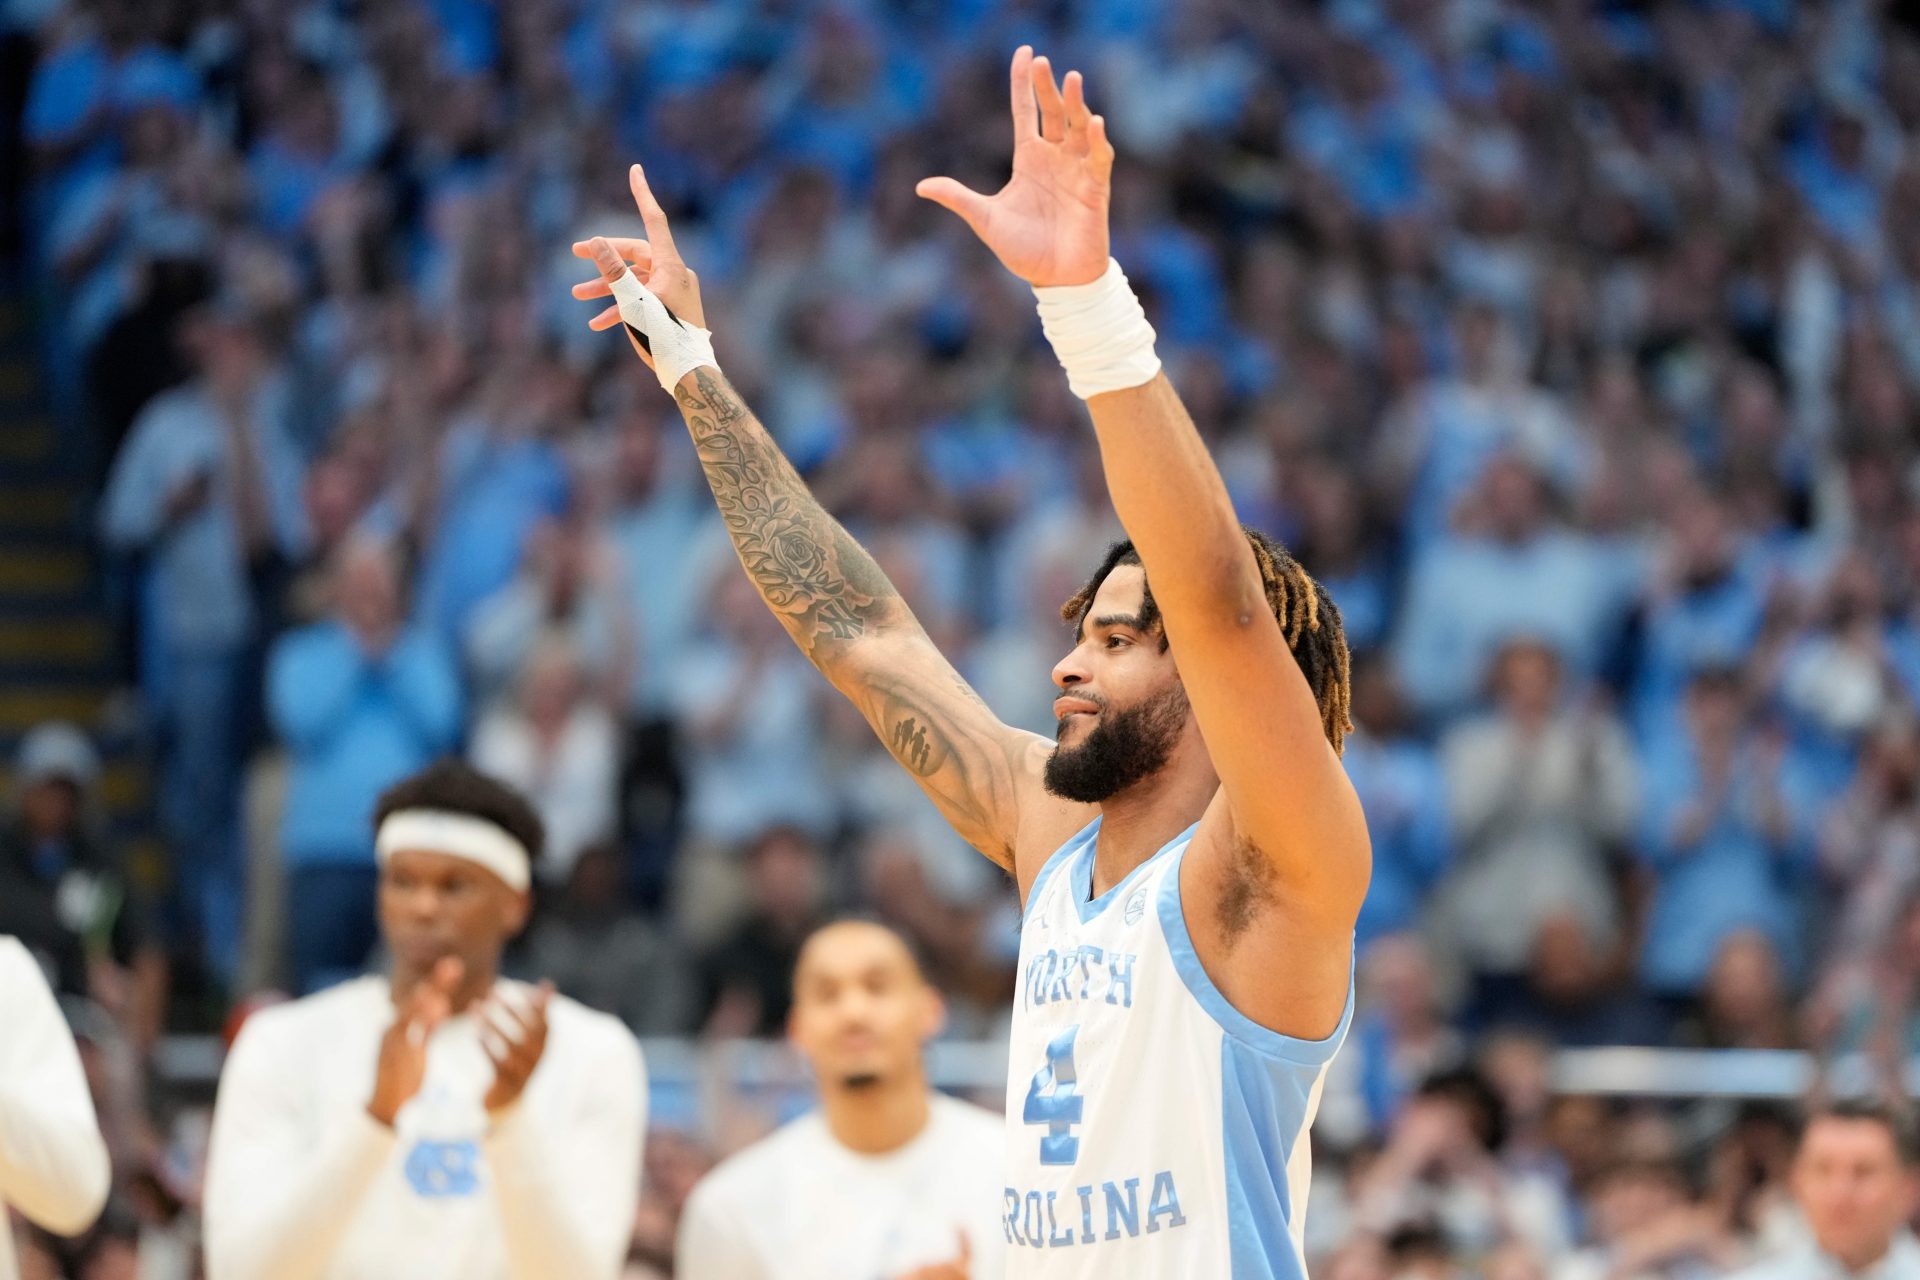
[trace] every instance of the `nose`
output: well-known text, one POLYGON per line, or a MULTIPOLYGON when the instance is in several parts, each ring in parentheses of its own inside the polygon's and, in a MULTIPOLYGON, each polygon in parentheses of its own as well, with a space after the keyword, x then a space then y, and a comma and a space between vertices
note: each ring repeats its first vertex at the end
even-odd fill
POLYGON ((1078 643, 1052 669, 1051 676, 1053 683, 1062 690, 1070 689, 1086 683, 1089 677, 1083 657, 1085 650, 1085 643, 1078 643))
POLYGON ((419 924, 432 924, 441 915, 442 895, 431 886, 416 886, 406 893, 403 900, 404 915, 410 920, 419 924))

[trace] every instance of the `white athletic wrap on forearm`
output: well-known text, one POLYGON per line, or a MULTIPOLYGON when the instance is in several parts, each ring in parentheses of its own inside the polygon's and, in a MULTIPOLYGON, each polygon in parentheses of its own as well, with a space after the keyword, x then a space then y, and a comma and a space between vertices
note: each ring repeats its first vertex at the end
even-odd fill
POLYGON ((429 809, 408 809, 393 812, 380 824, 376 838, 376 857, 381 866, 400 849, 439 853, 468 860, 492 872, 512 889, 525 891, 531 882, 531 858, 525 845, 495 823, 467 814, 429 809))
POLYGON ((1071 391, 1084 400, 1097 394, 1142 386, 1162 369, 1154 347, 1156 335, 1118 262, 1110 258, 1106 271, 1096 281, 1076 286, 1035 287, 1034 291, 1044 331, 1068 377, 1071 391))
POLYGON ((610 284, 622 321, 645 337, 648 351, 661 384, 671 394, 684 376, 699 366, 718 369, 709 331, 692 325, 675 316, 653 292, 628 270, 610 284))

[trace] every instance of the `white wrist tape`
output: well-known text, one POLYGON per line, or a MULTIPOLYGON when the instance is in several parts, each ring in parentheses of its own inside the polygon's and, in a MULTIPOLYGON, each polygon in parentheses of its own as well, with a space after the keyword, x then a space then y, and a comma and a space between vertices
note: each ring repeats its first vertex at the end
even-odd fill
POLYGON ((628 270, 610 285, 623 321, 652 359, 655 371, 663 387, 671 394, 685 374, 701 366, 719 369, 712 347, 710 331, 691 325, 673 314, 660 299, 628 270))
POLYGON ((392 813, 381 823, 376 836, 376 860, 383 866, 398 851, 407 850, 437 853, 468 860, 495 874, 513 890, 526 890, 531 882, 531 858, 526 847, 503 828, 487 820, 467 814, 429 809, 407 809, 392 813))
POLYGON ((1036 287, 1034 291, 1044 331, 1068 377, 1071 390, 1080 398, 1144 385, 1158 373, 1162 365, 1154 350, 1155 334, 1117 261, 1110 259, 1106 270, 1098 280, 1078 286, 1036 287))

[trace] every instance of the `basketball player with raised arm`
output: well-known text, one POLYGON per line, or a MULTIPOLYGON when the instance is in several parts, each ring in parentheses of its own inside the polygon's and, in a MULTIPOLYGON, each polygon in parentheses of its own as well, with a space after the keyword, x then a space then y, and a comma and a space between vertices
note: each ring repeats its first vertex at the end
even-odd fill
POLYGON ((935 177, 919 193, 960 214, 1006 266, 1034 286, 1043 326, 1076 394, 1087 400, 1115 508, 1128 535, 1065 608, 1074 643, 1055 668, 1057 743, 1002 726, 935 648, 875 563, 820 506, 718 369, 693 276, 637 166, 631 176, 649 241, 590 240, 574 247, 601 269, 575 296, 615 298, 593 327, 621 326, 679 404, 741 562, 772 611, 967 840, 1015 876, 1025 907, 1007 1098, 1008 1160, 1002 1223, 1011 1277, 1299 1277, 1311 1124, 1326 1068, 1351 1019, 1353 927, 1369 876, 1369 846, 1359 805, 1338 760, 1347 721, 1347 654, 1336 608, 1282 548, 1239 525, 1221 477, 1154 355, 1153 333, 1107 246, 1112 148, 1075 72, 1058 83, 1048 63, 1023 46, 1012 61, 1013 178, 990 198, 935 177))

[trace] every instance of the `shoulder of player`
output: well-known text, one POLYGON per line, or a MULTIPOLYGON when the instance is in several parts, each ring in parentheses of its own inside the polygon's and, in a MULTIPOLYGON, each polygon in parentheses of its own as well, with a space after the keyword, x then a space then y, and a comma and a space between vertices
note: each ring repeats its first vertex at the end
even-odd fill
POLYGON ((234 1044, 282 1043, 288 1040, 318 1040, 348 1026, 386 1018, 390 1005, 386 980, 372 975, 348 981, 300 998, 263 1007, 246 1016, 234 1044))
POLYGON ((632 1032, 615 1016, 589 1007, 570 997, 556 992, 548 1004, 549 1027, 581 1042, 598 1045, 613 1051, 639 1053, 639 1044, 632 1032))
POLYGON ((748 1202, 758 1204, 763 1197, 791 1184, 796 1164, 808 1162, 807 1150, 818 1143, 824 1134, 824 1125, 818 1112, 812 1110, 784 1124, 766 1136, 719 1161, 697 1185, 693 1193, 708 1209, 748 1202))
POLYGON ((0 982, 10 986, 26 978, 28 969, 38 972, 38 967, 23 943, 13 935, 0 934, 0 982))
POLYGON ((998 1154, 1005 1140, 1006 1123, 1003 1115, 947 1094, 935 1092, 932 1104, 937 1122, 945 1131, 942 1137, 959 1142, 977 1142, 998 1154))

